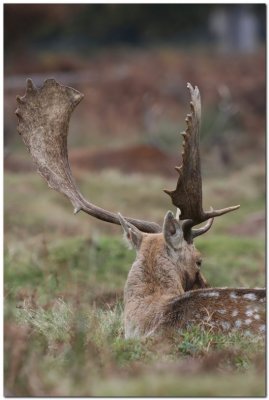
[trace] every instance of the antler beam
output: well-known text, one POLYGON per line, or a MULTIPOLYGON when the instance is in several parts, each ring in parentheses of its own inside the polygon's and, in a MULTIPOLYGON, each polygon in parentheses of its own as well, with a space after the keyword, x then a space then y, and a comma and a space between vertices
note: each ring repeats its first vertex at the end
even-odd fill
MULTIPOLYGON (((120 225, 120 223, 118 215, 103 209, 87 201, 82 195, 77 188, 69 166, 67 146, 67 138, 69 126, 69 121, 72 113, 75 108, 83 98, 83 94, 72 88, 61 85, 53 79, 46 80, 41 88, 36 88, 31 79, 27 79, 26 94, 22 97, 17 96, 18 109, 15 112, 18 118, 18 131, 31 155, 38 171, 47 182, 49 187, 67 196, 74 208, 75 214, 81 210, 98 219, 111 223, 120 225)), ((127 220, 142 231, 150 233, 161 232, 161 228, 157 223, 129 218, 127 220)))

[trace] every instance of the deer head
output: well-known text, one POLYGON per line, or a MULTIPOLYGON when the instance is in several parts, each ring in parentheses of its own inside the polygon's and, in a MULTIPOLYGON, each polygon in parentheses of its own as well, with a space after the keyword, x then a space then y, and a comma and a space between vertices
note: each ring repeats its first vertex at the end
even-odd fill
POLYGON ((140 272, 142 281, 146 280, 144 275, 153 280, 156 276, 156 280, 153 285, 156 290, 170 292, 176 287, 177 293, 183 293, 186 291, 198 288, 208 287, 207 283, 201 272, 202 258, 200 252, 196 250, 194 244, 186 242, 180 220, 174 216, 169 210, 165 216, 161 234, 151 234, 143 233, 134 226, 128 222, 119 213, 119 216, 124 232, 126 238, 131 247, 135 248, 137 252, 137 259, 140 259, 144 267, 140 272), (166 282, 171 275, 171 282, 164 287, 164 279, 159 284, 157 279, 166 275, 166 282), (151 273, 147 273, 150 269, 151 273))
MULTIPOLYGON (((36 88, 32 81, 28 78, 26 92, 23 97, 17 97, 18 107, 15 113, 18 118, 18 130, 33 159, 38 171, 45 179, 50 187, 64 194, 73 205, 75 214, 81 211, 101 220, 116 224, 121 224, 127 240, 137 250, 137 257, 129 273, 125 288, 125 329, 127 337, 146 335, 154 331, 163 321, 170 326, 174 325, 169 318, 171 304, 176 304, 180 310, 181 304, 177 296, 185 296, 189 290, 207 288, 207 283, 201 272, 201 257, 193 242, 194 238, 207 232, 213 224, 213 218, 235 210, 240 206, 235 206, 217 210, 204 211, 202 204, 202 185, 199 146, 199 133, 201 117, 201 102, 198 88, 187 84, 191 97, 191 112, 186 117, 187 129, 182 133, 183 141, 182 166, 176 168, 178 175, 176 189, 172 191, 164 190, 171 197, 172 203, 178 210, 176 218, 170 210, 164 218, 163 228, 158 223, 125 217, 101 208, 86 200, 77 188, 69 166, 67 148, 67 140, 69 121, 72 112, 84 96, 72 88, 61 85, 52 79, 46 80, 41 88, 36 88), (202 222, 206 222, 204 227, 196 229, 194 227, 202 222)), ((200 306, 196 299, 196 308, 200 306)))

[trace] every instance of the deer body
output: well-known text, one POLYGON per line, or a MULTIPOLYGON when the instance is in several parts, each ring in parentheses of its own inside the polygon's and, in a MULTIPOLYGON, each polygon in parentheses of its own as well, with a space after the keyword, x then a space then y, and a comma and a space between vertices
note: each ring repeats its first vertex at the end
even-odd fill
POLYGON ((147 336, 156 332, 182 328, 194 323, 213 329, 228 331, 232 329, 240 329, 250 333, 263 334, 265 329, 265 289, 245 289, 209 288, 201 272, 201 256, 193 243, 194 238, 207 232, 212 225, 214 218, 238 209, 239 205, 222 209, 204 211, 202 205, 202 185, 199 146, 199 132, 201 116, 201 105, 199 89, 188 84, 191 96, 191 113, 186 117, 187 129, 182 133, 183 139, 182 165, 176 168, 178 175, 176 189, 172 191, 165 190, 178 210, 177 217, 169 210, 164 219, 163 227, 156 223, 130 218, 124 218, 120 215, 103 209, 86 200, 77 188, 69 166, 67 150, 67 139, 69 120, 72 112, 84 96, 74 89, 59 84, 53 79, 46 80, 41 88, 36 88, 29 78, 27 85, 25 96, 17 98, 18 107, 15 113, 18 118, 18 130, 33 159, 38 171, 45 179, 50 187, 65 195, 73 205, 75 214, 80 211, 107 222, 121 225, 128 241, 136 250, 137 256, 128 276, 124 292, 124 321, 126 338, 147 336), (198 229, 193 228, 206 220, 206 225, 198 229))
MULTIPOLYGON (((235 330, 242 331, 248 334, 263 334, 265 330, 265 289, 223 288, 207 288, 207 283, 200 270, 201 256, 194 246, 184 242, 179 252, 173 251, 165 239, 165 234, 143 234, 140 246, 137 250, 137 257, 128 275, 124 292, 124 314, 125 338, 145 337, 157 333, 185 328, 192 324, 198 324, 203 328, 226 331, 235 330)), ((165 230, 167 222, 166 217, 165 230)))

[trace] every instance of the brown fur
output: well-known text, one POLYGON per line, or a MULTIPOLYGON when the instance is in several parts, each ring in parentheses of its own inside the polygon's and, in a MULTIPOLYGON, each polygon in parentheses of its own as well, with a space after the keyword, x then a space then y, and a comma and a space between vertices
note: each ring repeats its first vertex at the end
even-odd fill
POLYGON ((264 333, 265 316, 264 303, 265 289, 230 289, 224 288, 204 289, 208 286, 200 270, 201 256, 193 244, 189 244, 183 240, 180 250, 175 252, 167 245, 163 234, 141 234, 141 244, 137 252, 137 257, 128 275, 124 293, 124 312, 125 338, 147 336, 162 330, 173 330, 186 327, 193 323, 198 324, 204 328, 227 331, 234 329, 243 330, 247 333, 264 333))

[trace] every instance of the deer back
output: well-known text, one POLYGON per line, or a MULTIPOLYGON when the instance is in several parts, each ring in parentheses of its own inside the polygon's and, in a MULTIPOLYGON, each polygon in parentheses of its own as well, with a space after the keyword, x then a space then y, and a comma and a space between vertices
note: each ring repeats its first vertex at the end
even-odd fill
POLYGON ((247 334, 264 334, 265 330, 265 289, 225 288, 208 289, 191 291, 172 299, 166 305, 160 324, 165 329, 176 329, 185 328, 193 324, 198 325, 202 328, 210 329, 214 331, 241 331, 247 334))

